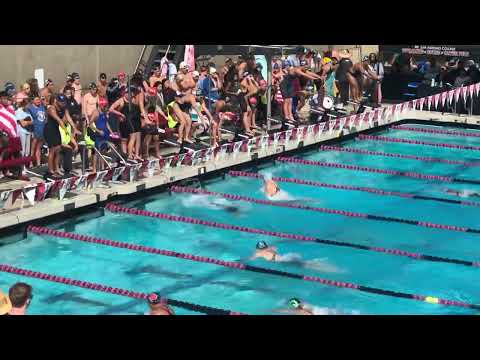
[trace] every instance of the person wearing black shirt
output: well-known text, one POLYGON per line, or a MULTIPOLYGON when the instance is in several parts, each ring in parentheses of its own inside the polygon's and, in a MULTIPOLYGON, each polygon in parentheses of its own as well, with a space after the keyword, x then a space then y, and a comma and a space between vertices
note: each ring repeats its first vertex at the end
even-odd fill
POLYGON ((340 103, 344 106, 346 106, 349 99, 349 83, 347 73, 351 73, 351 68, 352 70, 353 64, 350 58, 350 54, 345 50, 340 53, 341 60, 339 61, 335 76, 337 82, 338 81, 340 93, 340 103))

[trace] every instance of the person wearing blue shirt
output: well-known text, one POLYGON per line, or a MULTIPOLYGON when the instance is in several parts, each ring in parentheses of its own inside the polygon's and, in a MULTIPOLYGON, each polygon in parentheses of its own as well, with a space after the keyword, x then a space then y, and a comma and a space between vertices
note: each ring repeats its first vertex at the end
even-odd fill
POLYGON ((36 96, 33 100, 31 104, 27 106, 26 111, 30 113, 32 117, 33 123, 33 133, 32 152, 33 162, 35 166, 41 165, 41 149, 43 145, 44 141, 43 133, 44 127, 46 123, 46 109, 44 105, 40 96, 36 96))

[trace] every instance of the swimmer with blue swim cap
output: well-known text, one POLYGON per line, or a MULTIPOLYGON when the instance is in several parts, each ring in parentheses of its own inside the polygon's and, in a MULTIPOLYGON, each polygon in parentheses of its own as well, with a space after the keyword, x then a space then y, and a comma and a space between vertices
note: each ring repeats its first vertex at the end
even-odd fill
POLYGON ((265 241, 259 241, 256 246, 256 250, 254 254, 250 259, 253 260, 257 258, 262 258, 268 261, 278 261, 277 255, 277 249, 278 248, 269 246, 265 241))

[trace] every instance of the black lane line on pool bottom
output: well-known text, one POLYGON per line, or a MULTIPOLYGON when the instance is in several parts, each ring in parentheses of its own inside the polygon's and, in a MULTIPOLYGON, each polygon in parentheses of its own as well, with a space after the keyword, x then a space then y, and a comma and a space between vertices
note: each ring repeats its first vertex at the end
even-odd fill
POLYGON ((281 238, 318 243, 328 245, 352 248, 362 250, 407 257, 417 260, 422 260, 436 262, 441 262, 476 267, 480 267, 480 262, 476 262, 421 254, 404 251, 403 250, 369 246, 358 244, 317 238, 301 235, 296 235, 292 234, 265 230, 208 221, 189 217, 172 215, 161 213, 154 213, 143 210, 121 207, 110 203, 106 205, 106 209, 115 212, 121 212, 141 216, 145 216, 163 219, 171 221, 200 225, 223 229, 270 236, 281 238))
MULTIPOLYGON (((377 195, 390 196, 395 196, 408 199, 434 201, 468 206, 480 207, 480 203, 478 202, 458 200, 436 197, 417 195, 410 193, 383 190, 378 188, 343 185, 327 183, 323 183, 315 181, 296 178, 272 177, 272 180, 279 182, 284 182, 309 186, 331 188, 331 189, 342 190, 359 191, 377 195)), ((257 173, 230 170, 228 175, 248 178, 263 178, 263 176, 257 173)))
MULTIPOLYGON (((139 299, 147 299, 148 295, 149 294, 117 288, 107 286, 96 283, 88 282, 49 274, 20 268, 4 264, 0 264, 0 272, 4 272, 48 281, 55 282, 87 289, 104 292, 116 295, 124 296, 139 299)), ((162 301, 169 305, 179 307, 198 312, 204 313, 208 315, 247 315, 242 313, 200 305, 177 300, 164 298, 162 297, 162 301)))
POLYGON ((359 218, 378 221, 382 221, 399 223, 430 228, 462 232, 480 233, 480 230, 476 229, 451 225, 439 224, 416 220, 412 220, 393 217, 389 217, 356 212, 352 212, 327 208, 313 207, 313 206, 276 201, 266 200, 231 194, 206 191, 208 190, 181 187, 177 186, 172 186, 169 191, 197 194, 202 194, 222 197, 226 199, 249 202, 258 204, 297 209, 313 211, 349 217, 359 218))
MULTIPOLYGON (((415 300, 430 303, 469 308, 480 310, 480 305, 444 299, 430 296, 426 296, 394 291, 360 285, 351 283, 336 281, 310 276, 302 276, 303 280, 318 282, 326 285, 344 288, 348 288, 365 292, 388 296, 415 300)), ((123 212, 128 214, 158 218, 163 219, 168 219, 172 220, 179 217, 160 213, 149 212, 150 211, 127 208, 112 204, 107 204, 106 208, 114 212, 123 212)), ((182 217, 184 222, 189 222, 187 217, 182 217)), ((203 224, 208 222, 202 221, 203 224)))

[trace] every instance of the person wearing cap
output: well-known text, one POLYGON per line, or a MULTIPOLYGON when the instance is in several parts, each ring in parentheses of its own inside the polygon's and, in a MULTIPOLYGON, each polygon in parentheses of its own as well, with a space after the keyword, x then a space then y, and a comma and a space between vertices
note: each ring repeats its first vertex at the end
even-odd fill
MULTIPOLYGON (((288 308, 277 309, 273 311, 279 313, 284 313, 292 315, 315 315, 315 309, 312 305, 308 304, 297 298, 292 298, 287 302, 288 308)), ((320 314, 325 315, 329 313, 324 311, 320 314)))
POLYGON ((253 123, 253 116, 256 105, 256 97, 255 97, 258 92, 258 83, 254 79, 252 75, 246 71, 243 73, 243 77, 240 82, 240 92, 238 96, 240 107, 242 121, 244 128, 244 133, 249 136, 253 136, 255 135, 252 129, 258 128, 253 123))
POLYGON ((12 309, 12 305, 8 295, 7 295, 0 290, 0 316, 2 316, 9 315, 9 314, 12 309))
POLYGON ((54 93, 54 83, 51 79, 47 79, 45 82, 45 84, 44 88, 40 90, 40 96, 45 98, 47 102, 49 102, 51 97, 54 93))
POLYGON ((75 73, 72 73, 73 82, 71 86, 72 86, 74 90, 74 94, 73 96, 76 101, 78 104, 82 104, 82 91, 83 89, 80 80, 80 76, 78 73, 74 72, 75 73))
MULTIPOLYGON (((109 116, 108 112, 109 106, 108 100, 104 97, 99 97, 98 108, 94 110, 89 120, 91 120, 87 129, 87 134, 95 143, 95 147, 100 153, 105 154, 109 149, 109 141, 115 142, 120 139, 120 135, 114 132, 110 126, 109 121, 109 116)), ((99 162, 99 155, 94 150, 92 157, 92 172, 95 172, 106 169, 104 162, 99 162), (97 163, 99 163, 100 167, 97 167, 97 163)))
POLYGON ((306 53, 306 49, 302 46, 298 46, 295 50, 295 54, 292 54, 287 57, 287 59, 293 67, 300 67, 300 61, 304 59, 306 53))
POLYGON ((147 315, 175 315, 175 314, 174 310, 163 301, 159 293, 152 293, 147 297, 147 301, 149 308, 149 312, 145 314, 147 315))
POLYGON ((60 93, 64 93, 65 88, 68 87, 72 87, 73 82, 73 78, 71 74, 67 74, 66 77, 65 81, 65 85, 61 88, 60 93))
POLYGON ((99 75, 99 79, 97 83, 98 95, 101 97, 107 97, 107 85, 108 87, 107 77, 106 73, 102 73, 99 75))
POLYGON ((33 298, 33 291, 32 287, 28 284, 20 282, 13 285, 9 290, 9 298, 11 305, 11 310, 9 311, 9 315, 26 315, 27 310, 30 305, 33 298))
POLYGON ((42 96, 36 96, 26 110, 31 114, 33 122, 33 130, 32 153, 31 151, 34 166, 41 166, 41 149, 43 145, 44 141, 43 132, 46 121, 46 108, 42 101, 42 96))
POLYGON ((142 160, 139 156, 141 136, 141 126, 142 124, 141 115, 143 108, 143 103, 141 109, 138 95, 140 91, 138 87, 132 86, 130 88, 131 99, 129 95, 129 91, 124 91, 122 96, 110 106, 109 112, 115 114, 120 120, 119 128, 122 141, 122 151, 128 155, 128 160, 135 162, 138 160, 142 160))
POLYGON ((73 129, 75 127, 67 108, 67 97, 63 94, 57 94, 53 101, 53 105, 47 109, 47 122, 44 128, 44 138, 49 148, 48 161, 48 170, 44 177, 46 178, 59 178, 63 175, 60 173, 59 166, 60 160, 59 156, 62 144, 62 140, 59 128, 66 132, 66 129, 63 120, 64 116, 73 129))
POLYGON ((336 81, 337 81, 340 93, 340 104, 342 107, 347 105, 349 99, 350 89, 350 80, 352 80, 351 70, 353 66, 353 64, 350 58, 350 54, 348 50, 344 49, 338 53, 339 59, 340 59, 338 65, 335 75, 336 81))
POLYGON ((95 83, 91 82, 88 87, 89 90, 90 91, 83 96, 82 109, 82 113, 83 117, 86 121, 86 127, 90 124, 92 114, 98 107, 99 96, 98 93, 98 89, 95 83))

